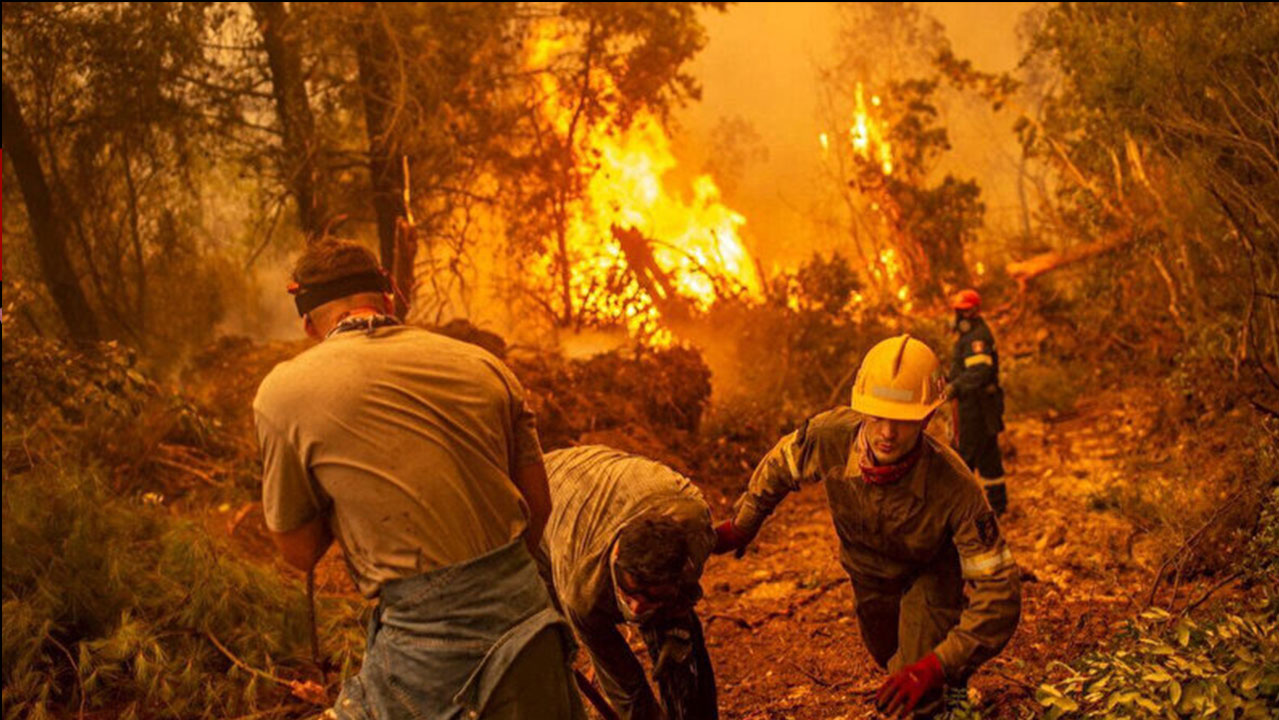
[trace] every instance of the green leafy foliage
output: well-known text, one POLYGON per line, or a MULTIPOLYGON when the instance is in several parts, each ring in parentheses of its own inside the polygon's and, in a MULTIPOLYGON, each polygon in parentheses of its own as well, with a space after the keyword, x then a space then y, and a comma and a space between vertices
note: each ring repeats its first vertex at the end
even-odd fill
MULTIPOLYGON (((3 33, 6 86, 21 105, 35 143, 43 151, 39 161, 52 194, 58 230, 71 250, 71 263, 105 335, 146 349, 152 361, 170 365, 193 347, 210 339, 210 327, 221 318, 230 289, 243 286, 236 263, 226 262, 224 237, 216 237, 206 214, 218 204, 213 193, 203 194, 196 187, 197 181, 213 181, 210 164, 223 146, 249 88, 221 69, 204 43, 220 34, 228 23, 229 7, 206 3, 75 3, 53 6, 43 3, 15 3, 7 6, 3 33)), ((18 270, 25 277, 37 276, 25 212, 20 212, 17 230, 18 270)), ((7 197, 5 211, 17 209, 7 197)))
MULTIPOLYGON (((1241 572, 1248 582, 1260 587, 1269 605, 1269 612, 1273 615, 1279 615, 1279 475, 1277 475, 1261 511, 1256 531, 1241 563, 1241 572)), ((1279 449, 1272 443, 1261 460, 1272 468, 1279 468, 1279 449)))
POLYGON ((1056 247, 1099 244, 1121 249, 1089 267, 1088 275, 1056 288, 1077 300, 1079 326, 1098 328, 1100 337, 1138 358, 1147 347, 1165 355, 1180 352, 1180 361, 1212 356, 1238 379, 1241 366, 1250 369, 1260 395, 1274 399, 1273 379, 1263 380, 1279 358, 1275 334, 1279 308, 1271 299, 1279 282, 1279 168, 1273 161, 1277 147, 1275 110, 1279 105, 1275 39, 1279 34, 1279 8, 1263 3, 1061 3, 1043 11, 1032 33, 1032 51, 1023 64, 1050 69, 1037 112, 1025 114, 1019 126, 1028 154, 1052 167, 1064 181, 1057 185, 1054 218, 1045 218, 1044 229, 1056 247))
POLYGON ((1081 363, 1046 353, 1039 353, 1023 358, 1015 357, 1009 354, 1001 355, 1001 384, 1005 391, 1009 413, 1066 412, 1074 406, 1080 395, 1080 388, 1088 380, 1086 370, 1081 363))
MULTIPOLYGON (((3 717, 64 717, 81 709, 121 717, 206 718, 234 716, 290 701, 288 681, 307 677, 307 604, 299 585, 270 567, 243 559, 220 535, 209 533, 198 514, 180 518, 164 505, 154 476, 129 463, 141 447, 159 440, 211 446, 217 434, 187 402, 165 392, 136 368, 133 354, 113 343, 70 349, 50 340, 14 334, 6 323, 4 336, 3 593, 3 717)), ((361 641, 357 602, 326 601, 319 615, 329 627, 320 629, 339 665, 347 669, 357 660, 361 641)))
POLYGON ((1035 696, 1049 720, 1065 717, 1192 718, 1270 718, 1279 689, 1279 617, 1274 613, 1227 614, 1212 622, 1198 622, 1187 616, 1175 617, 1160 609, 1152 609, 1128 624, 1109 650, 1086 656, 1072 666, 1059 666, 1070 675, 1062 680, 1042 685, 1035 696))
MULTIPOLYGON (((145 495, 117 496, 104 473, 92 468, 65 469, 47 465, 17 476, 6 469, 3 486, 3 639, 4 717, 54 715, 76 708, 165 718, 215 718, 250 712, 288 698, 286 686, 248 674, 217 649, 210 635, 248 666, 287 680, 303 676, 308 639, 305 596, 298 586, 268 568, 245 562, 193 520, 178 520, 145 495)), ((357 656, 360 637, 349 602, 328 602, 320 615, 344 626, 324 629, 326 638, 338 638, 338 662, 348 667, 357 656)))
POLYGON ((114 341, 74 348, 46 338, 11 331, 6 324, 3 342, 4 386, 4 461, 6 471, 27 469, 43 461, 95 463, 116 471, 115 480, 118 488, 145 482, 141 459, 161 440, 210 449, 218 444, 214 426, 183 398, 164 392, 139 369, 137 352, 114 341))

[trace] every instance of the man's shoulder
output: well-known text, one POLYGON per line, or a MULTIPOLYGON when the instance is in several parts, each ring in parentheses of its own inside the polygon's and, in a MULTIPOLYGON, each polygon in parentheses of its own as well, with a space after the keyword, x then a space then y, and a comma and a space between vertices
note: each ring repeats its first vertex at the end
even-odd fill
POLYGON ((814 443, 820 446, 830 446, 840 448, 848 447, 865 417, 848 407, 839 407, 816 414, 806 420, 800 429, 800 441, 814 443))
POLYGON ((978 317, 970 334, 972 340, 979 340, 987 342, 993 346, 994 342, 994 335, 989 325, 984 319, 978 317))
POLYGON ((341 334, 317 343, 294 356, 275 365, 259 384, 254 405, 269 404, 286 399, 299 392, 312 393, 318 389, 316 383, 345 358, 355 359, 379 352, 386 352, 401 358, 418 357, 458 364, 505 368, 497 358, 482 348, 432 332, 424 328, 408 325, 398 325, 376 329, 373 333, 354 332, 341 334), (406 352, 405 345, 413 348, 406 352))
POLYGON ((555 450, 545 454, 545 464, 552 483, 559 486, 564 479, 583 489, 603 487, 620 483, 635 489, 643 486, 648 492, 661 494, 664 489, 674 494, 686 493, 690 487, 696 498, 700 501, 700 494, 687 478, 671 467, 657 460, 602 445, 585 445, 555 450))
POLYGON ((606 446, 600 445, 579 445, 545 452, 543 456, 546 469, 552 480, 559 475, 587 475, 589 469, 606 466, 624 454, 606 446))
POLYGON ((260 413, 265 409, 273 409, 303 389, 310 375, 308 370, 323 353, 323 343, 317 343, 290 358, 277 363, 260 382, 253 403, 254 410, 260 413))

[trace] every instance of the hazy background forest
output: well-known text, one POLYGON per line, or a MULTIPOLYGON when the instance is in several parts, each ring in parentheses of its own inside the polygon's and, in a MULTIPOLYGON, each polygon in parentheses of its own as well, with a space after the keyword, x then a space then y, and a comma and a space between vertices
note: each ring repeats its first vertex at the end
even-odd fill
MULTIPOLYGON (((301 582, 274 565, 255 502, 259 479, 247 403, 270 365, 307 347, 285 288, 290 262, 309 240, 330 233, 367 242, 394 276, 401 315, 501 354, 533 392, 546 448, 601 441, 661 458, 693 477, 723 509, 769 444, 807 415, 844 401, 862 352, 887 335, 908 330, 949 356, 947 296, 963 286, 980 288, 999 340, 1010 414, 1010 534, 1034 599, 1009 659, 974 688, 972 716, 1082 715, 1266 717, 1279 693, 1279 13, 1274 4, 614 3, 214 3, 5 3, 3 23, 4 448, 4 712, 6 717, 300 717, 314 711, 358 661, 360 604, 335 565, 319 580, 326 674, 314 667, 301 582)), ((724 660, 726 717, 852 717, 868 700, 812 680, 815 695, 786 704, 793 678, 753 679, 751 664, 724 660)), ((722 596, 744 603, 751 593, 725 565, 722 596)), ((779 653, 790 640, 767 631, 753 640, 779 653)), ((812 663, 844 673, 835 648, 812 663)), ((759 578, 787 580, 786 570, 761 565, 759 578)), ((815 608, 850 600, 813 594, 815 608)))

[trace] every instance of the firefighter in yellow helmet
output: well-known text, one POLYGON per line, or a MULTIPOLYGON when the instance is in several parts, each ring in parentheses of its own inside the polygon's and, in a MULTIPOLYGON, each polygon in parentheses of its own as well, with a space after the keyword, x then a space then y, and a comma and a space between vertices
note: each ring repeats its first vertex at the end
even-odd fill
POLYGON ((877 695, 878 708, 889 714, 927 716, 941 709, 944 689, 962 689, 975 669, 1001 651, 1017 627, 1020 613, 1019 572, 979 483, 954 451, 927 435, 924 428, 943 399, 944 382, 937 357, 925 343, 905 335, 882 341, 866 354, 854 384, 851 405, 815 415, 777 443, 759 464, 736 505, 736 518, 717 527, 717 552, 742 552, 781 500, 803 484, 824 481, 841 548, 840 561, 851 578, 862 637, 872 657, 890 673, 877 695))

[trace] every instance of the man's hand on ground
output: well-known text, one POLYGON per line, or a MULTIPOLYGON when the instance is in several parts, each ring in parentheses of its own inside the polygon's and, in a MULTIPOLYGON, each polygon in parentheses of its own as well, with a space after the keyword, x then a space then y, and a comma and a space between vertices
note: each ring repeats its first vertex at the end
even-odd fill
POLYGON ((889 677, 879 690, 876 696, 877 709, 889 716, 905 717, 916 707, 924 696, 932 691, 942 689, 944 682, 944 673, 940 661, 935 653, 930 653, 918 662, 903 668, 889 677))
POLYGON ((735 551, 735 557, 740 558, 744 555, 746 547, 751 540, 750 536, 735 526, 733 520, 726 520, 714 528, 716 535, 716 543, 711 552, 718 554, 722 554, 735 551))

